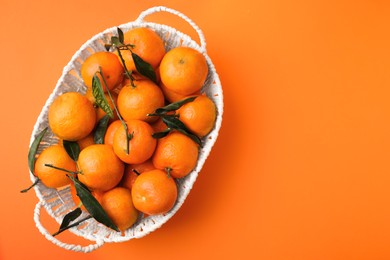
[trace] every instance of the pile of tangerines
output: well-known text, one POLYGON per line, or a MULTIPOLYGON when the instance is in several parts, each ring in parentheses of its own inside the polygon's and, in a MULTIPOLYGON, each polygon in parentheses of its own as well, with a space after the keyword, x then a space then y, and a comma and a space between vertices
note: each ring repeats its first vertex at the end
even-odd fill
POLYGON ((33 173, 46 186, 50 188, 61 189, 70 185, 73 200, 78 208, 88 211, 92 206, 87 206, 82 194, 86 189, 98 203, 120 232, 128 229, 141 217, 165 213, 172 209, 176 201, 178 192, 175 179, 184 177, 190 173, 196 165, 203 139, 213 129, 216 118, 216 106, 210 98, 200 92, 208 74, 208 66, 204 55, 190 47, 176 47, 166 52, 164 41, 156 32, 146 27, 132 29, 124 33, 118 29, 118 36, 113 36, 107 46, 107 51, 93 52, 82 64, 80 73, 87 90, 85 94, 77 92, 69 92, 59 95, 49 107, 48 116, 49 127, 60 141, 44 149, 36 159, 33 173))

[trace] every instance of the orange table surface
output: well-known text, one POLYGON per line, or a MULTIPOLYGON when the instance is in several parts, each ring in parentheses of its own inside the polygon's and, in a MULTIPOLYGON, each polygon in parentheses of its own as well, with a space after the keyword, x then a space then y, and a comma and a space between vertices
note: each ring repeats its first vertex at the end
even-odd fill
MULTIPOLYGON (((181 1, 177 0, 115 1, 54 1, 0 0, 0 104, 1 108, 0 259, 172 259, 390 259, 390 54, 390 2, 377 0, 335 1, 261 1, 247 0, 181 1), (28 172, 27 155, 31 132, 40 112, 61 74, 63 68, 83 43, 101 30, 135 20, 142 10, 162 4, 182 12, 195 21, 205 34, 208 54, 215 65, 223 86, 225 110, 220 135, 189 196, 177 214, 159 229, 145 237, 121 243, 108 244, 89 254, 67 251, 52 244, 39 233, 33 221, 33 209, 38 200, 33 190, 26 194, 18 192, 31 184, 28 172)), ((151 21, 169 24, 197 39, 190 26, 168 14, 159 14, 146 18, 151 21)), ((64 242, 86 245, 90 242, 66 232, 57 237, 64 242)), ((43 212, 44 225, 53 232, 59 226, 43 212)))

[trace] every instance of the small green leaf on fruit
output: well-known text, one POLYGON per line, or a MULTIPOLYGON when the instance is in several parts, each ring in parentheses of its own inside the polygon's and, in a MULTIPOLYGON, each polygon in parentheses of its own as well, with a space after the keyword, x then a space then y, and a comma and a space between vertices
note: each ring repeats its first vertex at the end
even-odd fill
POLYGON ((185 104, 191 102, 195 100, 197 96, 194 96, 169 104, 166 106, 156 109, 155 113, 158 114, 164 114, 168 112, 177 110, 185 104))
POLYGON ((162 138, 166 136, 170 133, 171 129, 169 128, 168 128, 165 130, 160 132, 156 132, 152 134, 152 137, 156 139, 158 139, 162 138))
POLYGON ((118 39, 121 44, 124 44, 124 34, 122 30, 118 27, 117 29, 118 35, 118 39))
POLYGON ((79 180, 74 177, 69 175, 68 177, 73 181, 76 189, 76 192, 84 206, 87 210, 92 216, 96 220, 104 225, 117 231, 119 231, 118 227, 117 227, 109 217, 102 207, 96 199, 91 193, 86 186, 83 185, 79 180))
POLYGON ((63 140, 63 146, 68 154, 72 159, 72 160, 76 162, 77 161, 79 156, 80 150, 79 144, 75 141, 71 141, 63 140))
POLYGON ((156 76, 155 72, 153 68, 150 64, 146 62, 139 56, 133 52, 132 53, 132 57, 137 71, 142 75, 148 78, 154 82, 156 82, 156 76))
POLYGON ((93 76, 92 83, 92 92, 95 99, 96 104, 108 115, 112 118, 114 117, 113 111, 112 110, 104 93, 103 87, 99 78, 96 74, 93 76))
POLYGON ((167 116, 167 115, 162 117, 162 121, 166 124, 168 128, 174 129, 184 134, 189 137, 196 143, 201 146, 202 146, 202 144, 201 139, 190 131, 176 116, 172 115, 173 116, 167 116))
POLYGON ((30 172, 34 174, 35 158, 37 151, 39 147, 40 142, 41 142, 43 137, 48 129, 48 127, 46 127, 38 134, 32 143, 28 153, 28 163, 30 171, 30 172))
POLYGON ((104 138, 108 125, 110 117, 107 115, 106 115, 101 119, 100 119, 96 127, 96 129, 94 133, 94 143, 99 144, 103 144, 104 142, 104 138))

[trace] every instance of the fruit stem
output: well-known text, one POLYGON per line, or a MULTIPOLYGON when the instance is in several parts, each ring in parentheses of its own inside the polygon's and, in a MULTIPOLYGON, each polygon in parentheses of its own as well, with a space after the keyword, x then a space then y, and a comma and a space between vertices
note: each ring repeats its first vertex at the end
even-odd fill
POLYGON ((27 192, 32 188, 39 183, 40 179, 38 177, 33 184, 29 187, 20 191, 22 193, 26 193, 27 192))
POLYGON ((140 171, 139 173, 136 169, 132 169, 132 170, 136 175, 140 175, 140 171))
POLYGON ((169 178, 173 177, 171 175, 172 168, 170 167, 166 167, 165 169, 167 173, 168 178, 169 178))
POLYGON ((116 113, 124 128, 126 133, 127 145, 126 150, 126 154, 129 154, 129 143, 132 137, 131 135, 131 138, 129 134, 128 133, 128 128, 126 123, 121 116, 115 103, 113 99, 109 89, 108 90, 107 84, 105 80, 105 78, 102 71, 101 67, 99 67, 99 72, 102 77, 103 81, 103 83, 105 86, 110 99, 114 107, 116 113))
MULTIPOLYGON (((132 75, 132 71, 129 72, 129 70, 127 68, 125 61, 122 56, 120 48, 117 46, 115 46, 115 47, 118 52, 119 57, 123 66, 124 66, 125 73, 129 79, 130 81, 131 86, 134 88, 136 87, 134 83, 134 79, 135 80, 133 76, 132 75)), ((127 51, 128 49, 131 53, 132 52, 130 48, 127 47, 127 51)))
POLYGON ((73 175, 77 174, 81 174, 83 172, 79 171, 72 171, 59 167, 55 166, 51 164, 44 164, 44 166, 52 168, 63 171, 68 173, 75 174, 73 175))

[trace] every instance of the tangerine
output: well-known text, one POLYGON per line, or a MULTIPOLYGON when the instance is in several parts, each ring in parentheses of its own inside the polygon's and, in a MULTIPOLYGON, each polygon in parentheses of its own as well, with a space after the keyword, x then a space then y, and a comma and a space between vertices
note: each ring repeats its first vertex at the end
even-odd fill
POLYGON ((132 196, 130 190, 122 187, 116 187, 104 193, 101 200, 101 205, 109 217, 113 222, 119 229, 119 230, 124 231, 132 226, 136 221, 138 217, 138 211, 134 206, 132 200, 132 196))
POLYGON ((114 135, 116 131, 122 124, 123 123, 119 120, 116 120, 114 121, 108 125, 105 135, 104 140, 104 144, 106 144, 113 145, 114 135))
POLYGON ((216 117, 216 107, 214 103, 210 98, 205 95, 199 95, 191 102, 185 104, 179 108, 178 112, 180 121, 193 133, 201 138, 207 135, 213 128, 215 123, 216 117))
POLYGON ((120 181, 123 175, 124 169, 124 164, 115 154, 111 145, 103 144, 95 144, 87 147, 80 152, 78 161, 78 165, 81 172, 78 176, 79 180, 89 188, 92 190, 102 191, 106 191, 111 189, 115 187, 120 181))
POLYGON ((135 87, 128 85, 125 86, 120 90, 117 101, 118 107, 119 112, 125 121, 136 119, 142 120, 147 122, 151 122, 157 120, 157 117, 151 117, 147 115, 154 112, 158 108, 164 106, 164 96, 160 88, 155 84, 151 81, 147 79, 135 80, 134 83, 135 87))
POLYGON ((123 125, 118 128, 114 135, 113 146, 114 151, 119 158, 124 162, 131 164, 136 164, 144 162, 152 156, 156 146, 156 139, 152 138, 153 131, 152 127, 147 123, 143 121, 139 120, 130 120, 126 122, 128 131, 127 134, 123 125), (127 135, 130 135, 129 142, 127 142, 127 135))
POLYGON ((116 54, 109 52, 101 51, 92 54, 84 61, 81 67, 81 76, 83 79, 85 84, 88 88, 92 88, 92 81, 95 74, 100 80, 102 87, 105 92, 107 91, 106 86, 110 90, 114 89, 116 86, 122 82, 124 70, 122 65, 116 54), (99 72, 100 68, 104 76, 104 80, 99 72), (103 83, 106 82, 107 86, 103 83))
POLYGON ((153 215, 166 213, 173 208, 177 198, 177 187, 175 182, 173 178, 168 176, 167 173, 161 170, 157 169, 145 172, 138 176, 134 183, 131 191, 134 205, 138 210, 149 215, 153 215))
MULTIPOLYGON (((165 45, 162 39, 156 32, 151 29, 145 27, 141 27, 132 29, 124 33, 124 44, 131 44, 131 50, 121 50, 121 54, 125 62, 126 68, 130 71, 135 71, 136 69, 131 53, 131 51, 136 54, 143 60, 151 65, 155 69, 157 68, 161 60, 165 54, 165 45)), ((114 52, 118 55, 118 51, 114 52)))
POLYGON ((92 104, 85 96, 77 92, 67 92, 57 97, 49 107, 48 116, 49 125, 53 133, 63 140, 76 141, 85 137, 92 131, 95 126, 96 120, 96 114, 92 104))
POLYGON ((52 145, 43 150, 36 160, 34 172, 44 185, 50 188, 59 188, 67 185, 71 183, 70 178, 66 177, 67 173, 61 170, 50 167, 45 165, 51 165, 60 168, 65 169, 72 172, 76 172, 77 170, 76 164, 71 158, 68 154, 63 146, 59 145, 52 145))
POLYGON ((154 170, 155 168, 151 160, 150 159, 140 164, 126 164, 125 169, 123 177, 121 181, 120 186, 127 188, 131 190, 135 180, 138 176, 140 174, 147 171, 154 170))
POLYGON ((190 95, 200 90, 202 87, 208 75, 208 67, 206 59, 204 55, 193 48, 181 46, 183 47, 177 47, 172 49, 165 54, 160 65, 160 75, 162 83, 165 85, 166 89, 181 95, 190 95))
POLYGON ((199 150, 198 146, 192 139, 185 135, 179 132, 173 131, 166 136, 158 140, 157 146, 154 154, 152 158, 153 163, 156 168, 159 169, 168 171, 172 177, 176 178, 180 178, 185 176, 189 174, 193 169, 196 165, 198 158, 198 154, 199 150))

